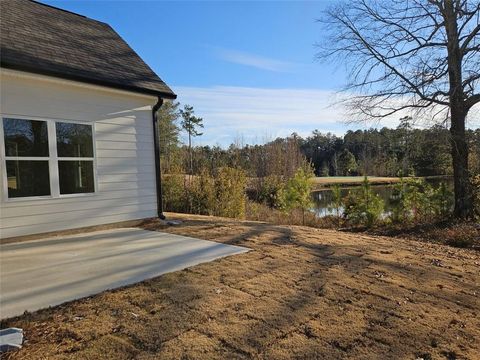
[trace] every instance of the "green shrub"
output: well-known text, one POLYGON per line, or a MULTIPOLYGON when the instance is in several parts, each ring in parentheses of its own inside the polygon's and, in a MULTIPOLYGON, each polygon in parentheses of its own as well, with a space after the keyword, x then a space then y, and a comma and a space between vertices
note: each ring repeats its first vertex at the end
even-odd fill
POLYGON ((238 169, 227 167, 219 168, 215 181, 215 198, 216 202, 215 211, 215 215, 219 216, 235 218, 243 218, 245 215, 245 206, 246 198, 245 194, 246 184, 246 174, 242 169, 238 169))
POLYGON ((181 174, 169 174, 164 176, 162 180, 162 185, 163 203, 165 211, 179 212, 183 212, 187 211, 186 201, 185 180, 185 175, 181 174))
POLYGON ((313 206, 311 195, 312 185, 312 178, 314 177, 314 173, 310 165, 298 169, 293 177, 287 181, 283 195, 283 202, 285 205, 285 210, 290 211, 294 209, 300 209, 302 212, 302 224, 305 225, 305 212, 312 208, 313 206))
POLYGON ((284 197, 285 181, 279 176, 272 175, 266 177, 262 179, 260 183, 257 197, 259 202, 263 203, 272 208, 277 209, 283 209, 285 205, 283 199, 284 201, 284 197))
POLYGON ((214 178, 210 175, 206 169, 202 169, 199 175, 194 178, 190 187, 188 190, 188 196, 190 197, 191 211, 192 213, 206 215, 213 215, 215 207, 216 202, 215 193, 215 183, 214 178))
POLYGON ((433 197, 433 188, 423 179, 407 179, 406 184, 404 203, 405 208, 410 210, 410 214, 409 218, 415 222, 419 222, 427 220, 432 215, 433 211, 432 201, 433 197))
POLYGON ((177 174, 164 176, 163 183, 163 196, 165 208, 168 211, 181 212, 237 218, 241 218, 245 216, 245 200, 246 176, 244 170, 225 167, 218 169, 216 176, 212 176, 206 169, 202 169, 199 175, 192 176, 190 181, 187 181, 184 175, 177 174))
POLYGON ((333 199, 331 206, 334 211, 335 209, 335 213, 337 217, 339 217, 341 208, 343 205, 343 201, 341 192, 341 188, 339 184, 335 184, 332 188, 332 196, 333 194, 332 201, 333 199))
POLYGON ((432 208, 436 216, 440 218, 446 218, 451 214, 453 206, 453 193, 449 190, 447 185, 445 182, 441 182, 438 188, 433 190, 431 200, 432 208))
POLYGON ((380 219, 384 209, 384 203, 380 196, 372 191, 371 186, 366 176, 364 181, 359 189, 351 190, 345 200, 345 216, 348 221, 355 225, 363 225, 369 227, 373 226, 380 219))
POLYGON ((390 218, 393 222, 401 222, 412 221, 417 223, 429 220, 437 220, 446 218, 451 214, 453 202, 453 194, 448 188, 447 184, 443 182, 435 189, 423 179, 402 179, 402 181, 395 185, 390 200, 391 209, 390 218))
POLYGON ((337 221, 337 226, 340 226, 341 216, 340 212, 341 212, 342 207, 344 207, 343 199, 342 197, 341 188, 339 184, 334 184, 331 189, 332 193, 332 201, 329 207, 329 210, 335 212, 335 217, 337 221))
POLYGON ((401 181, 393 186, 392 193, 390 196, 389 201, 391 209, 390 216, 390 220, 395 223, 403 222, 410 218, 411 210, 406 207, 405 194, 406 196, 406 185, 402 177, 401 181))

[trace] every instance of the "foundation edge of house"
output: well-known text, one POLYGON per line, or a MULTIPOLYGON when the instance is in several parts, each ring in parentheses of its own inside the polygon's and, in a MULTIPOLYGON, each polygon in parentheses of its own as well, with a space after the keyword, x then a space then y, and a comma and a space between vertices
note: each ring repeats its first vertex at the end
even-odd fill
POLYGON ((21 242, 25 242, 35 240, 40 240, 46 238, 66 236, 75 235, 92 232, 106 230, 128 227, 138 227, 145 223, 153 221, 158 221, 160 225, 164 224, 167 227, 167 222, 156 217, 149 217, 151 218, 146 218, 122 221, 118 222, 76 228, 70 229, 53 231, 49 232, 11 237, 3 238, 0 235, 0 245, 3 245, 21 242))

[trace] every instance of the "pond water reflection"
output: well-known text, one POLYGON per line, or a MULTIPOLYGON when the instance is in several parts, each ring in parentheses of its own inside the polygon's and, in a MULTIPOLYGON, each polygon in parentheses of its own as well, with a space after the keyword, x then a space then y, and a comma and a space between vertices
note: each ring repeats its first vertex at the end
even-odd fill
MULTIPOLYGON (((336 215, 336 211, 333 207, 333 192, 329 188, 324 190, 316 191, 312 192, 312 197, 314 204, 313 210, 317 215, 318 217, 322 217, 330 215, 336 215)), ((392 205, 390 202, 390 198, 392 194, 394 185, 371 185, 372 190, 382 198, 384 202, 384 215, 388 215, 390 213, 392 205)), ((453 190, 453 183, 451 179, 449 180, 429 180, 428 182, 435 188, 437 188, 441 182, 447 182, 450 190, 453 190)), ((342 188, 341 191, 342 198, 346 197, 351 189, 352 190, 359 189, 359 187, 349 187, 347 188, 342 188)), ((340 216, 344 209, 340 209, 340 216)))

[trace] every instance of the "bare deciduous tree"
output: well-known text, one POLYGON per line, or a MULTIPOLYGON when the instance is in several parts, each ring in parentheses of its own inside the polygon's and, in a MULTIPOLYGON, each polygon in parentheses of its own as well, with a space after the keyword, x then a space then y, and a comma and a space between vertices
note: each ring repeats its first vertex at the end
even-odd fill
POLYGON ((332 6, 321 20, 329 34, 326 42, 320 45, 319 57, 341 62, 349 67, 349 82, 344 89, 352 96, 346 103, 361 120, 390 116, 408 108, 437 121, 450 121, 451 149, 454 172, 455 202, 455 216, 465 219, 473 215, 472 189, 469 184, 468 149, 465 135, 466 121, 468 113, 480 100, 480 0, 352 0, 332 6))

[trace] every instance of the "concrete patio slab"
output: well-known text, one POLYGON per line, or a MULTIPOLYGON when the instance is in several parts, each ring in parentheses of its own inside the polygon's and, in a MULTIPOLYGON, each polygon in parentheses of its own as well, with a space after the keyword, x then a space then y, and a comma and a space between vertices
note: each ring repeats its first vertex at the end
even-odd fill
POLYGON ((130 284, 220 258, 250 251, 246 248, 229 245, 182 236, 133 228, 124 228, 96 232, 1 245, 0 258, 0 319, 22 314, 25 310, 32 311, 98 293, 102 291, 130 284))

